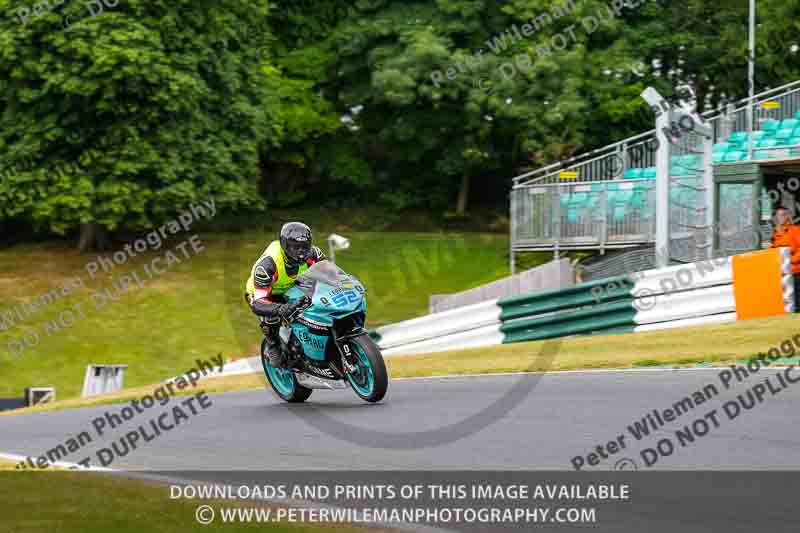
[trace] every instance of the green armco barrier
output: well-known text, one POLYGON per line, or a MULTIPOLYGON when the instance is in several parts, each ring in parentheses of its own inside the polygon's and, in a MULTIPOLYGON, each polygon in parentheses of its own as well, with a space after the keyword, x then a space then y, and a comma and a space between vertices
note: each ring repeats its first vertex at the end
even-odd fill
POLYGON ((616 276, 583 283, 565 288, 538 292, 522 296, 499 300, 498 304, 502 309, 500 317, 502 321, 511 320, 577 307, 630 299, 634 283, 628 276, 616 276))
POLYGON ((618 332, 627 327, 632 331, 635 325, 634 319, 637 311, 633 304, 633 298, 627 300, 597 305, 590 308, 559 312, 542 317, 537 317, 504 323, 500 329, 504 334, 503 343, 511 343, 537 340, 577 334, 585 334, 597 331, 613 329, 618 332))

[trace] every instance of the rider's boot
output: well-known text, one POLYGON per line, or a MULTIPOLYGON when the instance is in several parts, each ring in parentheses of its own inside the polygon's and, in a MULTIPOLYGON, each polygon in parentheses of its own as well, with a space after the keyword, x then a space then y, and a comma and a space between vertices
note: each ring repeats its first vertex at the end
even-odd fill
POLYGON ((261 328, 264 334, 266 342, 266 353, 264 354, 268 359, 271 365, 275 368, 282 368, 285 364, 285 355, 280 343, 279 334, 280 323, 278 322, 271 323, 264 321, 261 324, 261 328))

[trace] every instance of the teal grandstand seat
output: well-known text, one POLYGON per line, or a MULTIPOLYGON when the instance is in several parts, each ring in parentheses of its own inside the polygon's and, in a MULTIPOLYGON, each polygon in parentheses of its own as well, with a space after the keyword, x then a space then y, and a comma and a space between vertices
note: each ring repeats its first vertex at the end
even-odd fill
POLYGON ((747 142, 747 131, 736 131, 731 134, 728 140, 729 143, 734 143, 739 144, 747 142))
POLYGON ((794 128, 780 128, 776 133, 775 138, 778 142, 779 145, 783 145, 788 144, 788 140, 793 136, 794 128))
POLYGON ((627 170, 624 175, 624 178, 631 179, 635 179, 642 178, 644 173, 645 169, 639 168, 631 168, 627 170))
POLYGON ((773 119, 768 119, 761 125, 761 129, 766 132, 769 132, 769 134, 772 134, 779 129, 781 125, 781 121, 773 119))
POLYGON ((693 176, 696 172, 695 170, 683 164, 676 164, 671 167, 670 172, 671 177, 680 177, 693 176))
MULTIPOLYGON (((788 140, 787 144, 793 146, 800 146, 800 136, 795 136, 788 140)), ((799 156, 800 156, 800 148, 792 148, 790 151, 790 155, 794 157, 799 156)))
POLYGON ((763 160, 776 158, 777 154, 772 150, 755 150, 754 153, 754 160, 763 160))
POLYGON ((569 204, 572 206, 582 207, 586 204, 588 197, 588 193, 582 192, 574 192, 570 197, 569 204))
POLYGON ((571 223, 576 223, 580 221, 580 215, 578 210, 576 209, 569 209, 567 212, 567 221, 571 223))
POLYGON ((725 154, 725 152, 718 152, 712 154, 712 164, 718 164, 723 162, 723 158, 725 154))
MULTIPOLYGON (((738 145, 741 149, 746 147, 748 142, 748 133, 745 131, 736 131, 738 132, 733 132, 728 140, 729 143, 738 145)), ((753 131, 753 135, 752 137, 754 142, 768 135, 762 130, 757 130, 753 131)), ((730 148, 726 151, 733 151, 730 148)))
POLYGON ((633 195, 634 191, 631 189, 626 189, 624 190, 620 190, 616 192, 615 197, 615 203, 620 204, 627 204, 630 200, 633 195))
POLYGON ((743 151, 730 151, 723 154, 722 162, 736 162, 745 159, 747 155, 747 153, 743 151))
POLYGON ((789 119, 784 119, 781 123, 780 129, 790 129, 795 130, 800 128, 800 121, 796 118, 791 118, 789 119))
POLYGON ((696 174, 700 166, 701 160, 700 156, 693 154, 682 155, 677 157, 677 161, 671 170, 671 176, 691 176, 696 174))
POLYGON ((702 159, 701 155, 695 154, 688 154, 683 156, 682 155, 682 160, 685 164, 696 167, 700 164, 702 159))
POLYGON ((732 143, 726 142, 722 142, 724 143, 717 143, 713 145, 712 149, 712 153, 716 154, 717 153, 723 153, 727 151, 733 147, 734 146, 732 143))
POLYGON ((774 147, 779 144, 777 140, 773 138, 762 138, 753 145, 760 148, 770 147, 774 147))
POLYGON ((647 167, 649 168, 645 168, 642 177, 647 178, 656 178, 656 168, 654 167, 647 167))
POLYGON ((634 209, 640 212, 644 209, 646 202, 646 192, 642 189, 637 189, 632 196, 629 205, 634 209))

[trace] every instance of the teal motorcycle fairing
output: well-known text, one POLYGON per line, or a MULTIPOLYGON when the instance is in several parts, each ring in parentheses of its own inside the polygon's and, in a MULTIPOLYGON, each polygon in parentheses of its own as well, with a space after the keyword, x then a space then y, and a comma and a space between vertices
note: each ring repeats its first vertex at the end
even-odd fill
POLYGON ((325 361, 328 344, 333 341, 330 334, 330 329, 336 320, 352 316, 356 324, 363 327, 366 310, 366 290, 357 278, 348 274, 329 261, 322 261, 314 265, 299 277, 295 285, 284 294, 289 303, 295 302, 305 295, 311 299, 311 305, 291 325, 291 330, 284 327, 281 332, 282 339, 288 346, 292 332, 299 342, 306 357, 319 362, 325 361))

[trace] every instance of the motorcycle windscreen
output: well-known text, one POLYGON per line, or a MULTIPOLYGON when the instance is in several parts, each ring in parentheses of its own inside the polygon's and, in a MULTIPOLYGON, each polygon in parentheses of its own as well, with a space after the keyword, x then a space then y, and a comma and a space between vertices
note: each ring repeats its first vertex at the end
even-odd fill
POLYGON ((342 284, 354 281, 353 277, 349 275, 335 264, 328 260, 324 260, 314 264, 298 278, 298 283, 304 286, 303 282, 314 281, 323 283, 329 285, 334 288, 341 288, 342 284))

